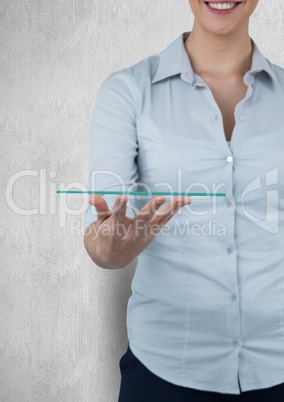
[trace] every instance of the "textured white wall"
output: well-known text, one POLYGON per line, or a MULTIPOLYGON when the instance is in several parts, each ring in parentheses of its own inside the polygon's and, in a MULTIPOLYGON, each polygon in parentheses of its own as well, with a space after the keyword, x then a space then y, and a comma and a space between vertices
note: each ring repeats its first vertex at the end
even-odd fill
MULTIPOLYGON (((0 230, 1 252, 0 285, 0 402, 55 402, 117 402, 120 377, 118 362, 127 345, 125 321, 126 307, 135 265, 116 271, 103 270, 93 264, 84 249, 82 232, 80 227, 88 199, 79 195, 68 197, 55 195, 56 190, 75 183, 82 189, 87 185, 89 149, 89 136, 91 112, 100 83, 112 72, 133 64, 143 58, 161 50, 183 31, 191 29, 192 19, 187 0, 45 0, 0 0, 0 86, 1 111, 0 115, 1 143, 1 223, 0 230), (74 212, 66 214, 66 207, 74 212)), ((284 0, 261 0, 252 22, 251 34, 265 55, 273 61, 284 66, 284 0)))

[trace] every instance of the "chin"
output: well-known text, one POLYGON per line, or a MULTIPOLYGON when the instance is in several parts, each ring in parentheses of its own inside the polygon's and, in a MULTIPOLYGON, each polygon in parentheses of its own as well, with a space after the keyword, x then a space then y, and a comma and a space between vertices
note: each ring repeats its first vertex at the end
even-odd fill
POLYGON ((214 24, 203 25, 203 29, 204 29, 209 33, 213 35, 222 36, 229 36, 239 31, 239 27, 234 26, 236 25, 225 23, 219 22, 218 24, 217 22, 214 24))

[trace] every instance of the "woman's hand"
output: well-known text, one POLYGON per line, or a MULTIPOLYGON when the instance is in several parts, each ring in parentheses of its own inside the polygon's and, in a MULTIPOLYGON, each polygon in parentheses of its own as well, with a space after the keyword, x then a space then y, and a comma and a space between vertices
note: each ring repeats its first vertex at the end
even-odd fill
POLYGON ((157 196, 152 198, 137 214, 133 219, 126 216, 126 207, 128 198, 125 194, 117 197, 113 206, 113 211, 109 210, 106 202, 101 196, 89 196, 89 203, 96 208, 98 215, 97 221, 90 225, 84 239, 86 249, 93 260, 97 265, 103 268, 122 268, 128 265, 132 261, 151 243, 162 228, 182 206, 187 205, 191 203, 190 197, 175 197, 165 205, 161 206, 165 201, 165 196, 157 196))

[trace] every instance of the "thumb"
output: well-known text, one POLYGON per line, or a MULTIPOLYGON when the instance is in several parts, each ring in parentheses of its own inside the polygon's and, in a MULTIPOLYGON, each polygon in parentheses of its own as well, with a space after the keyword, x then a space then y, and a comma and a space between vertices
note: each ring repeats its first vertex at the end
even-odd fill
POLYGON ((97 221, 101 222, 105 219, 111 215, 111 211, 110 211, 106 202, 102 197, 104 196, 102 195, 90 195, 88 199, 88 202, 95 207, 98 215, 97 220, 97 221))

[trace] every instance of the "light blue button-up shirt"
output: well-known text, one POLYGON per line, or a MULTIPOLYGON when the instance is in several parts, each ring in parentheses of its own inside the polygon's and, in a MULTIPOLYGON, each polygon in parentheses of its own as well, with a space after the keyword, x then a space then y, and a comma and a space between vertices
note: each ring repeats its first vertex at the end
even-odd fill
MULTIPOLYGON (((192 202, 176 213, 147 248, 139 256, 127 310, 128 339, 131 350, 148 369, 163 379, 178 385, 203 390, 235 394, 245 391, 270 387, 284 382, 284 70, 266 59, 254 43, 252 67, 243 78, 248 87, 245 98, 235 107, 235 124, 230 145, 226 141, 221 113, 209 87, 192 69, 184 44, 189 32, 184 32, 158 54, 152 55, 129 67, 111 74, 102 83, 97 96, 92 123, 89 183, 89 190, 117 190, 219 192, 225 193, 226 197, 192 197, 192 202)), ((128 216, 133 217, 149 199, 140 199, 129 196, 128 216)), ((84 228, 96 220, 96 209, 89 205, 84 216, 84 228)), ((116 197, 105 195, 110 210, 116 197)))

